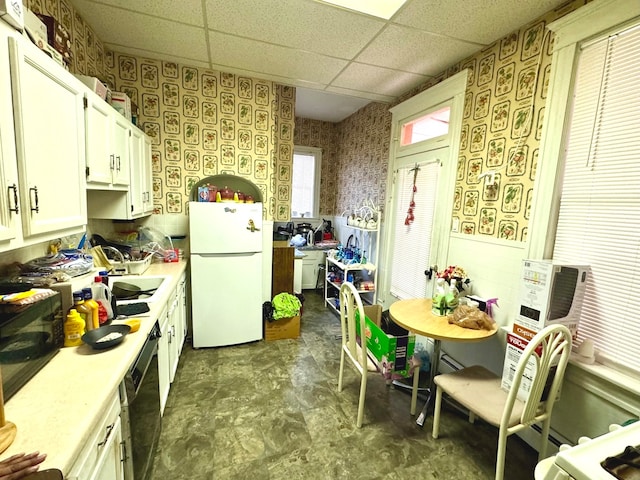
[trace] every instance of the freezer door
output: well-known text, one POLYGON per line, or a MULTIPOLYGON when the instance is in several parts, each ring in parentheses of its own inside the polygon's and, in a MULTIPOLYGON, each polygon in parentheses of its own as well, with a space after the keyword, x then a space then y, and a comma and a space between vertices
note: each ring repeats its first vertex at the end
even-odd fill
POLYGON ((193 348, 214 347, 244 343, 262 339, 262 253, 219 256, 205 256, 191 255, 192 322, 193 326, 193 348))
POLYGON ((262 203, 247 204, 225 203, 189 202, 190 250, 192 254, 202 254, 213 253, 217 254, 247 252, 262 252, 262 203))

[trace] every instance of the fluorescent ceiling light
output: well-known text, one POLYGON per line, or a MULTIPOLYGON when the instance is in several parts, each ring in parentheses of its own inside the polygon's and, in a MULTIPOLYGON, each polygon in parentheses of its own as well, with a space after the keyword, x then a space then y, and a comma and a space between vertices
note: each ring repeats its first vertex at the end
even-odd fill
POLYGON ((320 0, 325 3, 329 3, 341 7, 382 18, 387 20, 391 18, 405 2, 407 0, 320 0))

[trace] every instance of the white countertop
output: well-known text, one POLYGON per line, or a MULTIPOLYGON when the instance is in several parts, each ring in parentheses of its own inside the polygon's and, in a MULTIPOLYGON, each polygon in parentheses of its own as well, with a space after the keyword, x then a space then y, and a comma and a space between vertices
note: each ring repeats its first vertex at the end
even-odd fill
MULTIPOLYGON (((121 344, 109 350, 94 350, 86 345, 64 348, 4 405, 6 421, 16 424, 17 436, 12 444, 0 457, 4 459, 16 453, 37 451, 48 454, 40 469, 59 468, 66 477, 89 436, 91 428, 104 414, 120 383, 142 347, 148 334, 161 312, 163 306, 174 291, 182 273, 186 269, 187 261, 175 263, 153 263, 143 275, 170 275, 168 288, 162 288, 162 294, 157 302, 149 303, 151 311, 144 314, 150 316, 141 318, 141 326, 137 332, 129 334, 121 344)), ((93 276, 87 275, 86 286, 90 285, 93 276)))

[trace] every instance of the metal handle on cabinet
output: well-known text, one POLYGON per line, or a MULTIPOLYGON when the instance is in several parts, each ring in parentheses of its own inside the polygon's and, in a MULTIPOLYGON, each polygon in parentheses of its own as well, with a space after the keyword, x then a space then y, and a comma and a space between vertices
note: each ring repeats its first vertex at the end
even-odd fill
POLYGON ((115 425, 115 423, 111 423, 113 424, 108 425, 106 429, 106 433, 104 439, 96 445, 99 447, 100 447, 104 446, 107 442, 110 435, 115 425))
POLYGON ((113 170, 115 169, 115 156, 116 155, 112 154, 110 156, 110 169, 113 170))
MULTIPOLYGON (((15 183, 7 188, 9 193, 12 189, 13 191, 13 197, 14 207, 9 206, 9 211, 16 213, 16 214, 19 213, 18 200, 17 191, 17 187, 15 183)), ((9 198, 9 205, 11 205, 11 202, 9 198)))
POLYGON ((116 166, 117 164, 116 168, 119 172, 120 170, 121 164, 120 160, 121 160, 120 156, 116 156, 116 166))
POLYGON ((37 185, 36 187, 32 187, 29 189, 30 195, 30 210, 33 212, 39 213, 39 202, 37 185), (35 200, 35 209, 33 206, 34 202, 32 201, 35 200), (31 196, 31 192, 33 192, 33 197, 31 196))

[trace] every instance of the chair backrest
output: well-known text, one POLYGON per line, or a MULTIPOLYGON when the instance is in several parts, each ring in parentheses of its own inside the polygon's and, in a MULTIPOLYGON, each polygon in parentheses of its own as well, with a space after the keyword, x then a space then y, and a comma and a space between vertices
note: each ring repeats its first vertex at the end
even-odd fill
POLYGON ((525 406, 521 416, 521 424, 528 425, 535 423, 550 415, 554 404, 558 398, 564 375, 571 351, 571 334, 568 328, 563 325, 555 324, 546 327, 536 334, 526 346, 518 363, 502 419, 502 426, 507 427, 510 415, 524 377, 525 371, 530 360, 533 359, 536 367, 534 377, 525 402, 525 406))
MULTIPOLYGON (((360 333, 364 337, 366 330, 365 315, 363 305, 359 294, 352 283, 345 281, 341 284, 339 300, 342 337, 342 342, 343 348, 346 346, 352 357, 357 360, 366 372, 367 366, 367 353, 366 348, 358 348, 358 340, 356 326, 356 311, 359 312, 358 316, 360 324, 360 333)), ((364 343, 366 346, 366 339, 364 343)))

